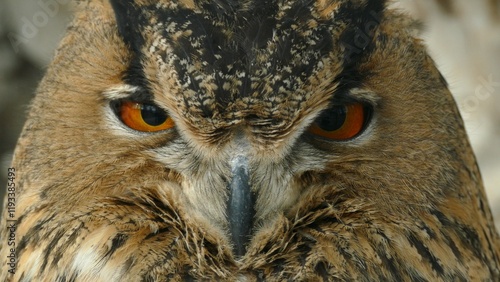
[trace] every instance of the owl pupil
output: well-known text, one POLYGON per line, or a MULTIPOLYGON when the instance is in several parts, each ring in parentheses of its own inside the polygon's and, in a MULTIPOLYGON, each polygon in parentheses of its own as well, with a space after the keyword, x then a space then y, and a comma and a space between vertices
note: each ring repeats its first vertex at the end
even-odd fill
POLYGON ((334 106, 324 112, 323 112, 317 120, 316 123, 322 130, 327 131, 333 131, 337 130, 341 128, 345 122, 347 114, 347 110, 345 106, 334 106))
POLYGON ((151 105, 143 105, 141 111, 141 115, 145 123, 152 126, 158 126, 162 124, 166 121, 168 117, 165 112, 155 106, 151 105))

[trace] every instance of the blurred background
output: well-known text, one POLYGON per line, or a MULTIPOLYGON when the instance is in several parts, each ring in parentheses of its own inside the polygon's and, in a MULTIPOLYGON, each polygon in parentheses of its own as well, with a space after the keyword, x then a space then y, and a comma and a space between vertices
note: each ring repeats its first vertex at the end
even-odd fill
MULTIPOLYGON (((403 10, 422 22, 425 26, 422 36, 438 66, 449 82, 463 117, 482 172, 490 203, 497 221, 497 227, 500 227, 500 0, 399 0, 392 3, 395 8, 403 10)), ((0 7, 0 186, 5 187, 7 170, 11 160, 13 150, 25 119, 27 107, 64 31, 67 24, 71 19, 72 0, 0 0, 0 7)), ((1 198, 4 192, 2 187, 1 198)))

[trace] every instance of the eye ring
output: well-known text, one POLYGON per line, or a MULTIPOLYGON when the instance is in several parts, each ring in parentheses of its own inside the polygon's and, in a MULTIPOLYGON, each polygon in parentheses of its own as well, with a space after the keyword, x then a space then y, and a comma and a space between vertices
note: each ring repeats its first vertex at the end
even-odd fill
POLYGON ((132 129, 143 132, 157 132, 173 128, 175 124, 172 118, 162 109, 155 105, 130 101, 122 101, 115 106, 117 114, 121 121, 127 126, 132 129))
POLYGON ((349 104, 334 105, 320 114, 313 124, 309 127, 308 132, 313 135, 336 141, 342 141, 349 140, 359 135, 366 125, 368 115, 368 108, 361 103, 353 103, 349 104))

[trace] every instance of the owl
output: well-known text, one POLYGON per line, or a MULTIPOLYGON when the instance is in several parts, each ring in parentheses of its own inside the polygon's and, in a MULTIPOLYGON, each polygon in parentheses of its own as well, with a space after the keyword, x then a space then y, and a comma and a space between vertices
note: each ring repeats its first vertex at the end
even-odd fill
POLYGON ((19 140, 9 175, 1 242, 2 271, 0 277, 7 281, 454 281, 500 281, 500 243, 483 188, 481 177, 458 110, 445 82, 418 36, 418 24, 379 0, 82 0, 32 103, 29 116, 19 140))

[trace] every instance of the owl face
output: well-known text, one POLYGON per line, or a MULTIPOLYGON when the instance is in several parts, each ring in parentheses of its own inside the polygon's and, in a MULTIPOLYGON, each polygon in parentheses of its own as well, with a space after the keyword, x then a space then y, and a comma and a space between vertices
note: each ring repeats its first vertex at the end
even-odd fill
POLYGON ((122 41, 126 44, 129 61, 118 88, 107 89, 102 96, 109 100, 115 116, 110 124, 139 142, 144 139, 155 138, 162 141, 144 151, 145 157, 177 175, 175 185, 183 201, 196 216, 218 228, 222 234, 229 234, 240 255, 256 229, 273 221, 277 214, 291 210, 303 193, 316 185, 332 185, 332 189, 345 189, 375 204, 383 194, 389 207, 402 208, 392 202, 402 202, 402 197, 420 195, 422 189, 415 191, 409 184, 417 171, 426 171, 425 160, 440 149, 434 140, 442 128, 432 125, 422 126, 422 119, 435 119, 442 115, 433 112, 432 95, 448 96, 446 85, 426 55, 416 50, 418 45, 407 34, 398 38, 407 50, 390 51, 392 40, 385 38, 380 26, 383 16, 384 3, 380 1, 346 1, 318 2, 284 1, 263 5, 259 2, 202 3, 180 2, 140 3, 111 1, 122 41), (404 161, 404 167, 377 163, 384 155, 404 161), (364 187, 352 187, 349 178, 366 180, 364 187), (407 56, 418 57, 413 65, 405 64, 407 56), (432 91, 422 89, 430 80, 435 86, 432 91), (408 183, 395 185, 390 179, 399 179, 408 183), (411 77, 411 82, 399 83, 405 75, 411 77), (397 191, 391 191, 390 187, 399 187, 397 191), (419 149, 425 143, 426 151, 419 149))
POLYGON ((371 38, 380 19, 376 18, 383 7, 382 2, 365 3, 321 3, 305 5, 301 2, 290 1, 271 5, 232 3, 225 8, 217 4, 169 3, 144 5, 139 8, 125 2, 112 2, 118 23, 118 29, 131 54, 131 64, 124 74, 122 83, 132 91, 116 100, 113 89, 107 96, 114 104, 115 113, 132 134, 142 135, 145 130, 150 135, 169 134, 164 139, 167 144, 148 150, 149 157, 180 175, 179 188, 191 210, 220 229, 223 233, 230 234, 238 254, 242 255, 253 231, 296 203, 299 196, 310 183, 304 183, 310 172, 324 170, 332 159, 324 157, 325 152, 337 156, 329 148, 356 144, 367 138, 365 131, 370 125, 372 112, 377 96, 358 87, 359 83, 353 83, 360 55, 347 49, 358 43, 358 48, 367 48, 368 42, 349 42, 366 32, 371 38), (165 127, 145 128, 137 126, 136 122, 147 122, 147 115, 153 115, 153 108, 161 120, 148 125, 169 124, 165 127), (345 22, 333 19, 336 13, 349 16, 352 26, 345 27, 345 22), (130 117, 131 108, 135 108, 138 117, 130 117))
MULTIPOLYGON (((304 3, 299 1, 288 1, 262 5, 258 2, 221 4, 181 2, 140 3, 111 1, 118 32, 112 39, 122 48, 112 52, 107 51, 100 56, 116 56, 104 60, 117 66, 104 66, 114 81, 105 81, 93 98, 99 101, 100 110, 72 106, 78 98, 58 98, 64 110, 74 116, 63 120, 66 135, 75 130, 86 136, 97 130, 75 125, 84 117, 98 114, 90 124, 101 124, 98 137, 89 137, 93 145, 81 149, 80 153, 90 158, 95 150, 102 151, 101 137, 117 145, 105 150, 106 160, 119 168, 109 173, 95 172, 93 178, 105 180, 112 176, 137 173, 134 169, 147 170, 147 177, 156 180, 139 186, 169 185, 193 217, 208 223, 225 236, 230 236, 241 254, 252 234, 262 226, 271 224, 276 215, 291 211, 305 192, 319 185, 340 189, 373 203, 383 198, 388 207, 403 208, 390 204, 410 195, 415 201, 426 198, 410 187, 418 171, 426 171, 425 160, 440 149, 434 140, 443 129, 432 125, 422 126, 422 119, 436 119, 444 113, 434 114, 433 95, 448 95, 446 85, 418 45, 404 33, 397 39, 409 45, 403 51, 384 35, 383 28, 389 29, 391 24, 380 27, 384 5, 381 1, 341 1, 304 3), (397 167, 378 159, 397 158, 397 167), (359 187, 347 178, 364 180, 367 184, 359 187), (430 80, 435 82, 432 91, 423 88, 430 80), (417 63, 407 64, 405 58, 411 55, 417 63), (394 185, 394 179, 405 181, 405 185, 394 185), (407 76, 412 78, 410 82, 397 83, 407 76), (419 149, 424 143, 427 151, 419 149)), ((114 185, 113 190, 125 191, 129 188, 114 185)), ((74 158, 68 155, 63 161, 70 161, 74 158)))
MULTIPOLYGON (((345 223, 346 238, 370 224, 392 236, 399 225, 409 228, 423 225, 421 233, 438 227, 454 229, 440 216, 445 209, 456 222, 466 222, 481 231, 481 223, 473 218, 488 218, 478 172, 459 114, 445 82, 419 40, 413 37, 414 23, 386 8, 384 1, 345 0, 319 1, 109 1, 84 1, 39 91, 16 153, 16 166, 33 168, 19 172, 23 183, 19 209, 25 216, 20 228, 27 246, 44 232, 30 224, 50 208, 53 218, 70 211, 70 215, 61 218, 60 226, 73 226, 73 219, 93 215, 85 229, 118 249, 121 245, 96 223, 107 219, 112 228, 137 237, 145 227, 153 234, 191 230, 239 258, 251 265, 263 242, 278 240, 273 231, 277 223, 289 226, 288 238, 314 238, 305 226, 318 232, 333 224, 345 223), (473 205, 469 211, 456 208, 465 204, 473 205), (427 227, 421 218, 427 218, 432 224, 427 227), (162 228, 166 221, 177 223, 162 228)), ((75 261, 84 265, 89 263, 83 253, 84 247, 75 261)), ((477 242, 486 242, 482 233, 476 233, 477 242)), ((387 257, 396 256, 390 246, 387 257)), ((413 246, 421 242, 411 236, 413 246)))

